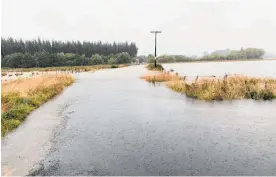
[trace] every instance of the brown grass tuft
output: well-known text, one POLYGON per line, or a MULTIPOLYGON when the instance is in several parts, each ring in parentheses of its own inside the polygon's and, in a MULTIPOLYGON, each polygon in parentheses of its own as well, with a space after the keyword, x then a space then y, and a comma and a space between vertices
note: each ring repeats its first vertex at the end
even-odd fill
POLYGON ((149 82, 163 82, 172 81, 179 80, 182 78, 177 75, 175 75, 165 72, 156 72, 158 73, 154 73, 140 77, 140 78, 145 80, 149 82))
POLYGON ((191 82, 187 82, 183 80, 179 81, 174 81, 167 84, 168 87, 178 92, 182 92, 189 96, 204 100, 222 100, 241 99, 245 98, 270 100, 271 99, 276 98, 276 80, 272 79, 264 78, 258 78, 242 76, 226 76, 222 79, 214 78, 206 78, 200 79, 200 77, 197 81, 191 82))

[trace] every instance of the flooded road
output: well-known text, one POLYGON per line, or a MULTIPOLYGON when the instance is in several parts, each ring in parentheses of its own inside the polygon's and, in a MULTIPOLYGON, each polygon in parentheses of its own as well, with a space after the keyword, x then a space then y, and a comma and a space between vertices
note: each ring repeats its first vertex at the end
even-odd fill
POLYGON ((64 175, 68 176, 75 175, 207 175, 276 175, 276 118, 275 113, 276 101, 260 101, 246 100, 215 102, 207 102, 188 98, 161 85, 154 86, 138 78, 148 71, 142 66, 133 66, 125 68, 102 70, 92 73, 81 73, 76 75, 76 83, 69 87, 60 95, 33 112, 22 125, 14 132, 8 135, 6 140, 2 140, 2 167, 11 169, 14 175, 64 175))

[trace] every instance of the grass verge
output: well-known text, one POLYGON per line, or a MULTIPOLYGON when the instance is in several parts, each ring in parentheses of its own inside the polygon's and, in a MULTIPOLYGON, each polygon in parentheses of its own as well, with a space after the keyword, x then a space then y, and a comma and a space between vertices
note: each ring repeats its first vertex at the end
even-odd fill
POLYGON ((167 86, 173 90, 179 92, 184 93, 188 96, 203 100, 224 100, 243 99, 266 100, 270 100, 276 98, 276 80, 272 79, 261 78, 257 78, 241 76, 229 76, 222 79, 200 79, 191 83, 187 82, 184 80, 173 81, 167 83, 167 86))
MULTIPOLYGON (((177 73, 175 74, 169 72, 165 72, 163 68, 160 72, 153 73, 140 77, 140 78, 152 83, 159 82, 166 82, 166 85, 173 90, 178 92, 185 93, 187 96, 203 100, 224 100, 243 99, 266 100, 271 100, 276 98, 276 79, 248 77, 236 75, 230 76, 225 75, 223 79, 212 77, 198 77, 192 82, 186 80, 186 77, 180 77, 177 73)), ((154 64, 146 66, 148 69, 153 67, 154 67, 154 64)))
POLYGON ((71 75, 66 75, 60 74, 62 75, 42 75, 38 77, 31 78, 25 79, 20 79, 7 83, 2 84, 2 88, 1 99, 2 99, 1 106, 2 115, 1 120, 1 131, 2 137, 8 132, 18 127, 24 120, 30 112, 39 107, 39 106, 55 96, 59 93, 63 91, 64 88, 72 84, 75 81, 71 75))

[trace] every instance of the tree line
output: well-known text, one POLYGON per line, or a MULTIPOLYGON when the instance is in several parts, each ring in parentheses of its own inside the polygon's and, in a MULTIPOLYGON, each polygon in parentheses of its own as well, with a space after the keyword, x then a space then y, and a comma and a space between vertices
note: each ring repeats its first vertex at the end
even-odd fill
MULTIPOLYGON (((227 52, 223 54, 220 54, 224 52, 219 52, 215 51, 210 54, 206 53, 201 57, 192 56, 178 55, 162 55, 157 57, 157 61, 161 63, 183 62, 190 61, 206 61, 225 60, 238 60, 257 59, 262 59, 262 58, 265 53, 266 52, 262 49, 258 48, 248 48, 244 49, 242 48, 239 50, 226 50, 227 52)), ((147 63, 153 63, 154 61, 154 56, 152 55, 148 55, 146 59, 147 63)))
POLYGON ((46 40, 41 40, 40 38, 33 40, 25 40, 19 39, 19 40, 12 38, 1 38, 1 56, 3 57, 10 54, 15 53, 28 53, 32 55, 38 52, 47 52, 52 54, 61 53, 72 53, 80 55, 85 55, 86 57, 90 57, 95 54, 106 56, 113 54, 119 54, 117 53, 127 52, 132 57, 136 57, 138 49, 134 42, 129 43, 127 42, 119 43, 113 42, 115 43, 104 43, 100 41, 96 42, 82 41, 84 42, 76 41, 66 41, 68 42, 53 40, 52 41, 46 40))
POLYGON ((1 60, 1 66, 3 67, 14 68, 25 68, 42 67, 46 67, 69 66, 82 66, 102 64, 120 64, 129 63, 133 61, 133 58, 126 52, 119 53, 114 55, 115 54, 111 54, 107 56, 96 54, 95 54, 90 57, 86 57, 85 55, 81 55, 72 53, 51 53, 43 51, 44 52, 37 52, 32 55, 29 53, 15 53, 7 55, 3 58, 1 60))
POLYGON ((211 53, 210 55, 205 55, 200 59, 207 60, 236 60, 245 59, 243 60, 250 59, 262 59, 262 58, 265 53, 265 52, 263 49, 259 48, 248 48, 244 49, 242 48, 239 50, 229 50, 229 52, 226 52, 228 53, 224 55, 216 53, 216 51, 211 53))
POLYGON ((112 43, 92 42, 86 41, 82 42, 78 41, 66 41, 68 42, 61 41, 51 40, 53 41, 37 39, 33 40, 26 40, 24 41, 21 39, 18 40, 13 38, 1 38, 1 67, 22 68, 40 67, 63 66, 80 66, 102 64, 115 64, 130 63, 134 57, 136 57, 138 50, 135 43, 130 43, 126 42, 122 43, 112 43))

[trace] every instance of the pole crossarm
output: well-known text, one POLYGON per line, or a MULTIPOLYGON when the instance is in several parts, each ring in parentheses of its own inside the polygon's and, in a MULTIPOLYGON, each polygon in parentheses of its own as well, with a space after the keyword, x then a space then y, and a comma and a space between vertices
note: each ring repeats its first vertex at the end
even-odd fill
POLYGON ((149 31, 152 33, 161 33, 161 31, 149 31))

